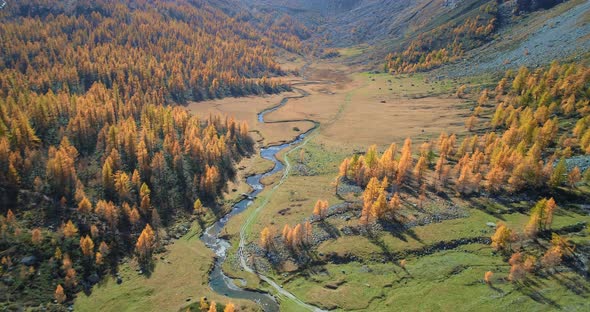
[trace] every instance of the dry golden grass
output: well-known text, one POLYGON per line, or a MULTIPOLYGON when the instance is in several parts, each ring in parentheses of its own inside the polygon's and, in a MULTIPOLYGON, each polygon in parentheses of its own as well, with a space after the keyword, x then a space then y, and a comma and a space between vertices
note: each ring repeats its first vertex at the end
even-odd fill
POLYGON ((440 98, 406 99, 388 95, 352 95, 351 104, 338 121, 324 128, 322 132, 322 139, 335 145, 350 144, 361 147, 373 144, 386 145, 392 142, 399 142, 408 137, 415 138, 419 137, 423 138, 435 136, 444 131, 452 133, 460 132, 465 128, 462 118, 465 113, 457 108, 457 100, 440 98))
POLYGON ((351 87, 350 84, 353 80, 349 73, 353 72, 358 71, 358 68, 354 68, 350 66, 335 62, 327 61, 319 63, 314 63, 309 66, 305 74, 306 79, 312 81, 316 80, 319 81, 331 81, 333 86, 337 89, 347 89, 351 87))
MULTIPOLYGON (((396 79, 389 75, 345 74, 352 70, 346 66, 330 63, 312 64, 306 73, 306 78, 311 81, 330 81, 330 83, 301 85, 295 86, 309 92, 310 96, 291 100, 282 108, 265 116, 268 121, 307 119, 315 120, 321 123, 321 127, 306 149, 315 159, 311 162, 319 166, 319 173, 309 176, 290 176, 282 186, 276 190, 265 209, 260 213, 257 223, 253 224, 251 233, 257 235, 264 226, 275 225, 279 231, 287 222, 292 225, 310 216, 315 200, 326 199, 333 203, 337 202, 332 184, 340 161, 354 150, 365 150, 368 145, 375 144, 386 146, 393 142, 402 143, 405 137, 417 137, 426 138, 438 136, 441 131, 452 132, 464 131, 464 119, 468 112, 466 105, 456 98, 440 95, 450 93, 452 89, 449 83, 436 83, 425 82, 421 76, 396 79), (411 98, 429 94, 434 96, 419 98, 411 98)), ((238 215, 228 226, 228 233, 236 233, 242 220, 238 215)), ((261 99, 267 103, 258 107, 271 106, 273 100, 278 103, 282 97, 273 96, 261 99)), ((225 112, 236 112, 235 106, 225 105, 215 106, 225 112)), ((281 174, 264 179, 265 184, 273 184, 280 178, 281 174)), ((241 99, 240 103, 254 103, 253 99, 241 99)), ((290 158, 292 164, 298 156, 293 154, 290 158)), ((273 125, 279 127, 287 125, 279 123, 273 125)))
POLYGON ((345 94, 335 94, 321 93, 317 91, 318 86, 308 86, 300 88, 312 94, 311 96, 297 99, 291 99, 285 106, 278 110, 267 115, 266 118, 269 121, 289 120, 298 119, 308 119, 315 120, 323 124, 324 124, 334 119, 340 106, 345 99, 345 94))
POLYGON ((277 62, 281 63, 281 70, 287 71, 298 72, 305 64, 305 59, 300 55, 295 54, 287 51, 280 51, 276 58, 277 62))
MULTIPOLYGON (((303 85, 299 84, 300 79, 295 77, 287 78, 298 88, 305 90, 310 96, 298 99, 290 99, 286 105, 278 110, 267 115, 266 120, 272 122, 291 120, 316 120, 322 124, 321 133, 317 140, 337 148, 345 147, 350 150, 361 149, 371 144, 386 145, 394 141, 400 141, 407 137, 423 139, 436 136, 441 132, 460 132, 464 130, 464 118, 470 113, 463 101, 447 95, 452 91, 448 82, 427 82, 420 76, 394 78, 390 75, 348 74, 352 69, 344 65, 332 63, 311 64, 306 73, 306 79, 320 83, 303 85)), ((231 98, 189 104, 188 108, 194 113, 205 115, 212 113, 223 113, 248 122, 252 130, 259 132, 263 139, 263 145, 282 143, 290 140, 314 126, 311 122, 259 123, 256 115, 264 109, 278 104, 284 96, 298 95, 297 91, 282 94, 259 97, 231 98)))
POLYGON ((268 115, 267 119, 272 121, 279 120, 310 119, 318 121, 323 125, 317 140, 335 149, 362 150, 372 144, 384 146, 394 142, 400 142, 407 137, 422 140, 437 136, 442 132, 455 133, 465 131, 464 121, 469 112, 467 105, 461 100, 449 95, 453 88, 451 82, 428 82, 421 76, 395 78, 389 75, 377 75, 363 74, 347 75, 342 65, 325 65, 318 66, 310 66, 309 80, 333 81, 333 83, 301 86, 300 88, 310 93, 308 97, 290 100, 284 107, 268 115))
POLYGON ((284 96, 298 95, 295 93, 284 93, 279 95, 257 96, 253 96, 241 98, 230 98, 201 102, 190 102, 187 107, 192 113, 203 116, 207 116, 210 114, 217 114, 221 113, 233 117, 237 120, 247 121, 251 130, 259 132, 263 140, 263 145, 270 145, 284 142, 292 140, 299 134, 308 130, 313 127, 313 123, 307 122, 292 122, 277 124, 263 124, 258 122, 257 115, 260 111, 278 104, 284 96), (296 128, 300 131, 295 130, 296 128))

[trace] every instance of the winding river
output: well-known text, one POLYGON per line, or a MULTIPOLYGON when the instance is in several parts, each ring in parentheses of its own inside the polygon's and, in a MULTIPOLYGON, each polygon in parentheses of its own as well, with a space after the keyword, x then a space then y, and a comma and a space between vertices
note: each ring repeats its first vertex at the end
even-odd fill
MULTIPOLYGON (((216 255, 214 266, 209 278, 211 288, 218 293, 233 298, 246 299, 254 301, 266 312, 272 312, 279 311, 279 305, 273 296, 266 293, 243 289, 237 286, 232 279, 226 276, 223 272, 221 267, 227 256, 227 250, 231 246, 228 241, 220 238, 220 234, 227 223, 232 217, 243 212, 249 206, 253 203, 255 197, 265 189, 260 181, 263 178, 284 170, 285 165, 277 159, 276 155, 281 151, 298 144, 304 140, 307 135, 317 128, 317 122, 314 127, 306 132, 299 135, 293 141, 283 144, 266 147, 260 150, 261 157, 269 160, 274 163, 274 167, 268 172, 251 176, 246 179, 247 183, 251 186, 252 190, 245 198, 233 206, 231 212, 226 215, 211 226, 207 228, 201 238, 208 248, 212 249, 216 255)), ((290 99, 304 97, 310 95, 305 91, 300 89, 294 88, 301 95, 287 97, 283 98, 280 103, 263 111, 258 114, 258 121, 262 123, 271 123, 264 120, 265 115, 274 111, 285 105, 290 99)), ((271 286, 276 288, 281 287, 271 282, 271 286)), ((308 120, 296 120, 299 121, 314 121, 308 120)), ((293 299, 291 294, 286 294, 293 299)))

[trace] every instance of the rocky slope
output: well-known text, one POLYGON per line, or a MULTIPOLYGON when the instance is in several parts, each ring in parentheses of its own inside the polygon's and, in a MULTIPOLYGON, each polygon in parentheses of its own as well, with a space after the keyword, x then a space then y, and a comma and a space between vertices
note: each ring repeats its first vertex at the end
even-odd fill
POLYGON ((578 0, 398 0, 330 0, 326 1, 304 0, 239 0, 244 4, 256 10, 276 10, 287 13, 305 23, 315 27, 315 38, 321 38, 322 42, 333 47, 347 47, 365 44, 370 48, 352 61, 372 64, 378 69, 383 62, 384 56, 391 52, 401 51, 422 34, 447 23, 459 25, 468 19, 478 16, 481 7, 490 4, 498 3, 497 28, 491 41, 465 54, 469 62, 463 62, 460 71, 467 67, 471 70, 482 71, 502 67, 512 67, 522 65, 536 65, 588 50, 590 4, 586 1, 578 0), (475 66, 466 66, 470 62, 475 62, 475 66))
POLYGON ((534 12, 528 15, 521 20, 504 26, 493 41, 472 51, 463 61, 449 68, 449 74, 455 76, 495 70, 503 70, 523 66, 531 67, 540 66, 549 62, 583 54, 590 50, 590 1, 571 1, 555 7, 551 10, 534 12))

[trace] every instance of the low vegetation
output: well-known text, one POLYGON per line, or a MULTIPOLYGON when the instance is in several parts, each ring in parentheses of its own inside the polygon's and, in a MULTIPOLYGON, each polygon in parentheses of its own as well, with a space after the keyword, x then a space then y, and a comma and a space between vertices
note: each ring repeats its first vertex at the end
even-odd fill
MULTIPOLYGON (((510 268, 502 278, 515 284, 516 290, 530 287, 530 281, 555 275, 584 274, 584 266, 580 260, 586 252, 577 250, 570 238, 570 233, 583 233, 588 219, 580 217, 576 204, 587 200, 590 172, 586 162, 574 161, 588 154, 585 143, 589 76, 587 67, 577 63, 559 64, 555 62, 549 66, 532 72, 523 67, 516 73, 508 72, 493 91, 485 89, 474 102, 473 116, 468 117, 466 128, 475 133, 460 140, 454 135, 441 134, 438 140, 427 141, 413 149, 411 138, 406 140, 399 152, 396 144, 392 144, 381 154, 375 144, 365 152, 343 160, 334 187, 346 203, 330 207, 324 200, 318 200, 309 217, 294 226, 285 224, 282 232, 274 231, 274 226, 264 228, 261 234, 261 245, 267 260, 277 272, 294 271, 312 275, 322 266, 347 262, 374 254, 370 252, 363 256, 357 243, 342 241, 347 237, 361 235, 383 249, 380 256, 406 270, 408 256, 419 258, 434 252, 467 244, 487 244, 510 268), (445 208, 441 204, 449 199, 459 205, 471 205, 502 220, 511 213, 506 207, 491 213, 490 205, 509 206, 526 203, 519 211, 526 214, 520 221, 509 225, 502 222, 492 224, 496 231, 487 235, 461 237, 445 241, 444 233, 429 244, 414 232, 415 228, 449 220, 465 218, 470 212, 461 207, 445 208), (389 231, 399 237, 411 236, 424 247, 407 251, 395 249, 383 238, 389 231), (576 214, 580 223, 562 223, 556 228, 553 222, 557 216, 568 212, 576 214), (326 252, 324 246, 332 240, 344 249, 343 253, 326 252), (343 216, 353 216, 357 221, 341 222, 343 216), (362 191, 350 191, 356 187, 362 191), (483 199, 486 205, 478 204, 483 199)), ((480 279, 491 287, 499 279, 495 266, 489 266, 480 279)))

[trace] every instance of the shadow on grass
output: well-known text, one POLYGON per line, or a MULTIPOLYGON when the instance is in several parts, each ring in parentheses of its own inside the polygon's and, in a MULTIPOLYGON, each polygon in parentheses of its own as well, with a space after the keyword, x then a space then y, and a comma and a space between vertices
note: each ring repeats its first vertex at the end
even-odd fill
POLYGON ((206 229, 206 224, 204 220, 203 219, 201 214, 197 214, 199 215, 197 216, 196 220, 202 230, 204 231, 205 227, 206 229))
POLYGON ((391 251, 389 247, 385 243, 382 238, 379 237, 374 235, 371 235, 368 237, 370 241, 381 249, 383 254, 388 259, 386 260, 390 261, 394 260, 394 255, 391 251))
MULTIPOLYGON (((402 276, 401 279, 409 278, 413 278, 412 274, 404 267, 402 266, 395 260, 401 256, 393 252, 392 252, 382 239, 379 237, 371 235, 369 238, 370 241, 377 246, 382 249, 382 254, 385 256, 387 261, 393 264, 398 268, 405 273, 405 276, 402 276)), ((400 276, 399 272, 396 268, 392 268, 393 273, 398 276, 400 276)))
MULTIPOLYGON (((394 265, 400 268, 403 273, 405 273, 405 276, 402 276, 400 280, 413 279, 414 277, 407 269, 406 267, 401 265, 397 262, 393 262, 394 265)), ((399 276, 398 272, 395 270, 394 269, 394 273, 399 276)))
POLYGON ((155 269, 156 265, 156 261, 152 259, 152 260, 140 264, 142 275, 143 275, 147 278, 150 278, 155 269))
POLYGON ((588 281, 584 281, 584 278, 576 276, 575 277, 571 277, 560 274, 555 274, 550 277, 560 284, 577 295, 584 298, 588 298, 590 293, 590 289, 584 284, 588 281))
POLYGON ((590 194, 583 191, 578 188, 571 189, 567 188, 559 188, 553 191, 551 195, 557 203, 572 203, 568 204, 560 205, 560 212, 570 217, 569 213, 573 212, 579 214, 586 214, 587 212, 581 206, 573 203, 586 203, 590 202, 590 194))
POLYGON ((502 203, 498 202, 495 198, 491 197, 488 197, 484 199, 489 202, 487 204, 481 201, 477 200, 479 198, 466 198, 466 201, 473 207, 492 216, 497 219, 502 221, 506 221, 506 220, 502 212, 492 207, 492 203, 493 203, 500 205, 504 205, 502 203))
POLYGON ((556 211, 556 215, 569 216, 573 216, 572 213, 581 214, 588 213, 581 208, 581 205, 576 203, 585 203, 590 202, 590 195, 579 188, 572 189, 564 187, 557 188, 527 189, 526 192, 520 192, 515 201, 515 197, 508 194, 494 194, 484 198, 490 203, 480 202, 476 200, 479 197, 466 198, 473 206, 498 218, 498 214, 503 214, 516 212, 527 214, 537 201, 543 198, 554 198, 556 202, 560 203, 560 209, 556 211), (494 203, 502 207, 511 209, 505 212, 499 211, 493 211, 492 203, 494 203), (530 204, 521 205, 524 202, 530 204))
MULTIPOLYGON (((279 272, 283 270, 283 266, 288 261, 292 261, 298 268, 298 272, 310 272, 315 275, 314 267, 321 266, 325 263, 320 258, 317 252, 313 250, 310 245, 305 245, 300 248, 284 248, 282 251, 276 248, 272 248, 272 251, 266 252, 265 257, 268 261, 268 262, 275 272, 279 272), (288 256, 283 256, 288 253, 288 256)), ((253 263, 252 267, 255 272, 257 272, 256 261, 250 261, 253 263)))
POLYGON ((434 189, 435 190, 430 190, 437 196, 443 200, 448 201, 449 201, 453 198, 450 196, 449 196, 448 192, 443 191, 439 191, 434 189))
MULTIPOLYGON (((257 261, 251 261, 251 267, 254 273, 258 274, 259 272, 258 268, 257 261)), ((278 269, 278 266, 272 265, 273 269, 278 269)))
POLYGON ((499 294, 505 294, 505 292, 501 289, 497 287, 496 287, 492 284, 488 284, 489 288, 493 290, 499 294))
POLYGON ((561 307, 558 303, 551 299, 547 297, 538 289, 539 283, 536 282, 529 278, 526 278, 523 282, 519 283, 517 288, 522 294, 527 296, 533 300, 540 303, 549 305, 557 309, 561 309, 561 307))
POLYGON ((322 221, 320 221, 317 223, 322 230, 323 230, 328 234, 330 238, 335 239, 341 236, 340 232, 335 226, 328 222, 322 221))
POLYGON ((408 242, 408 237, 417 241, 423 244, 423 242, 417 235, 413 229, 409 229, 405 228, 401 222, 394 220, 395 221, 380 223, 384 231, 405 242, 408 242))

